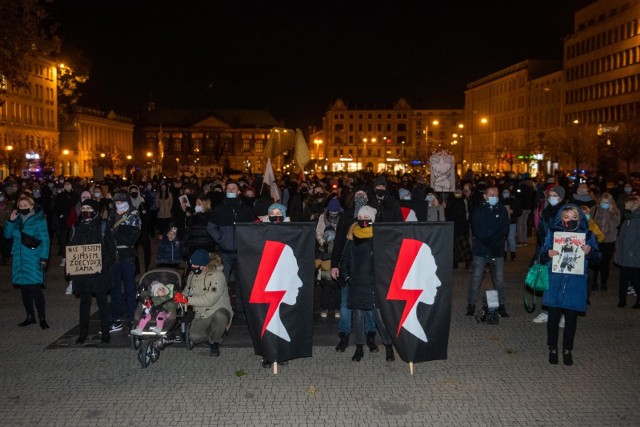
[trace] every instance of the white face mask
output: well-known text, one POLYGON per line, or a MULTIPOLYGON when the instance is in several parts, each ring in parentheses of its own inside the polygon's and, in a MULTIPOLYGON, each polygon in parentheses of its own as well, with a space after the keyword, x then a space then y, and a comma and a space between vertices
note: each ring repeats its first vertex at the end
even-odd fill
POLYGON ((202 206, 198 205, 195 206, 195 211, 196 213, 200 213, 204 212, 204 208, 202 206))
POLYGON ((117 212, 125 212, 129 209, 129 205, 128 202, 123 202, 119 204, 116 204, 116 208, 117 212))

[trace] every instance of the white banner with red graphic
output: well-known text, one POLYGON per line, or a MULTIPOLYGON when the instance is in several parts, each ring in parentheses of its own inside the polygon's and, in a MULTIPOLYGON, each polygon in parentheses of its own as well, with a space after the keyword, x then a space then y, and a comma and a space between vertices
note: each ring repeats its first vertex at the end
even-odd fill
POLYGON ((314 270, 315 246, 315 223, 254 223, 252 224, 237 224, 238 274, 237 280, 242 290, 247 321, 254 346, 255 353, 272 362, 280 362, 312 355, 314 270))
POLYGON ((448 340, 450 324, 452 288, 453 223, 375 223, 373 237, 376 287, 382 317, 401 359, 407 362, 420 362, 447 358, 448 340))

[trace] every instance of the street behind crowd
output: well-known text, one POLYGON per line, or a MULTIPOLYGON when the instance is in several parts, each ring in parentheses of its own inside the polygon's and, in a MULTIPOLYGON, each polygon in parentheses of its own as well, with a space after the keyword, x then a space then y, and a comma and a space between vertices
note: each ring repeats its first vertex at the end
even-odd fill
MULTIPOLYGON (((4 285, 0 290, 1 327, 6 339, 0 350, 2 365, 0 415, 5 425, 53 425, 76 426, 157 424, 164 425, 475 425, 555 425, 568 426, 637 425, 637 389, 640 379, 637 363, 640 358, 639 310, 616 307, 618 270, 613 268, 608 292, 592 292, 590 310, 578 320, 573 366, 548 365, 545 325, 530 321, 539 313, 527 314, 522 305, 523 280, 533 248, 533 239, 528 246, 518 248, 517 260, 505 262, 508 318, 500 319, 499 325, 487 325, 465 315, 466 295, 470 274, 465 268, 455 270, 448 360, 416 364, 413 377, 403 361, 385 362, 384 352, 366 353, 361 363, 352 363, 353 340, 345 353, 337 353, 332 346, 314 347, 312 358, 294 360, 278 369, 278 376, 263 367, 251 348, 221 348, 221 357, 212 358, 206 345, 190 351, 180 344, 163 350, 158 361, 145 370, 141 369, 134 350, 129 348, 76 346, 48 351, 44 349, 77 324, 79 300, 67 294, 59 257, 51 256, 46 293, 49 329, 43 330, 36 324, 21 328, 15 326, 25 317, 19 293, 10 286, 10 267, 0 267, 0 276, 4 285)), ((316 311, 313 322, 335 322, 334 318, 321 319, 316 311)), ((489 273, 482 284, 482 291, 491 288, 489 273)))

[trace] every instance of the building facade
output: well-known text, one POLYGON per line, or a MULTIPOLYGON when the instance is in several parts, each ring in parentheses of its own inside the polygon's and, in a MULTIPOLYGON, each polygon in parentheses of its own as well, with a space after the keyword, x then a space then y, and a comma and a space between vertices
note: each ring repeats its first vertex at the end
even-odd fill
POLYGON ((195 174, 202 177, 220 174, 224 171, 247 171, 262 172, 266 162, 263 155, 271 129, 278 126, 276 119, 268 112, 256 110, 154 110, 146 113, 136 125, 134 140, 134 157, 143 159, 142 168, 144 174, 153 175, 161 172, 166 175, 187 174, 195 174))
POLYGON ((108 113, 99 110, 82 107, 75 107, 71 113, 67 125, 61 128, 60 137, 60 153, 57 170, 61 174, 68 176, 93 177, 98 179, 107 174, 125 176, 134 165, 143 159, 133 157, 133 119, 121 116, 112 111, 108 113))
POLYGON ((0 155, 4 177, 9 173, 22 174, 42 172, 45 168, 53 167, 58 154, 57 93, 57 70, 55 62, 51 58, 39 57, 28 60, 25 65, 29 72, 27 88, 18 88, 0 76, 0 155))
POLYGON ((434 152, 442 149, 455 153, 459 151, 459 141, 464 137, 462 128, 463 110, 414 109, 405 99, 401 98, 390 108, 351 108, 341 98, 335 101, 323 117, 323 127, 321 131, 312 134, 309 140, 309 145, 312 161, 311 165, 318 171, 356 171, 363 170, 375 173, 383 172, 394 173, 406 171, 423 171, 427 166, 428 157, 434 152))

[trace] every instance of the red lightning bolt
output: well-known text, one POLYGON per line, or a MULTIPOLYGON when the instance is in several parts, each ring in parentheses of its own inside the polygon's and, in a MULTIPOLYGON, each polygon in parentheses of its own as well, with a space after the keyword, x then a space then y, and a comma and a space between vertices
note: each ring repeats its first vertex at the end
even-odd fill
POLYGON ((421 241, 410 239, 404 239, 401 246, 387 296, 387 300, 402 300, 406 301, 403 313, 398 326, 397 335, 398 337, 402 327, 407 316, 416 303, 423 291, 424 290, 417 290, 403 289, 403 285, 409 272, 422 245, 421 241))
POLYGON ((261 337, 262 337, 281 301, 286 293, 286 290, 268 291, 265 289, 268 284, 279 259, 285 247, 284 243, 273 241, 266 241, 249 302, 253 304, 269 304, 268 311, 262 328, 261 337))

